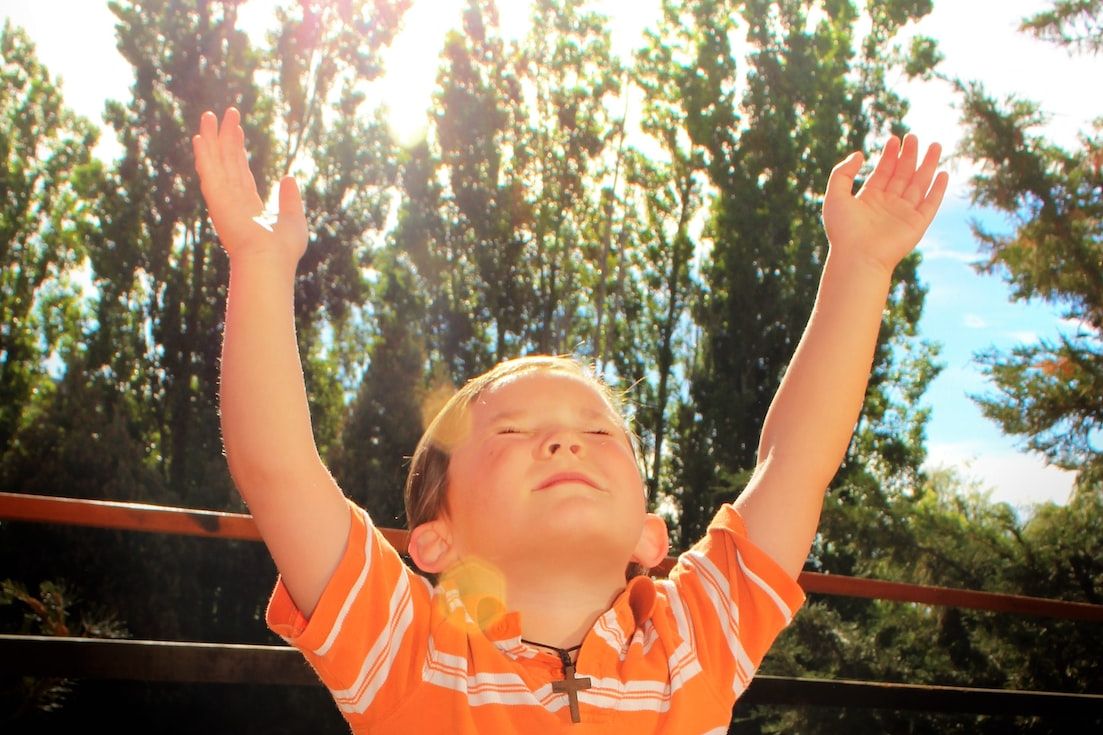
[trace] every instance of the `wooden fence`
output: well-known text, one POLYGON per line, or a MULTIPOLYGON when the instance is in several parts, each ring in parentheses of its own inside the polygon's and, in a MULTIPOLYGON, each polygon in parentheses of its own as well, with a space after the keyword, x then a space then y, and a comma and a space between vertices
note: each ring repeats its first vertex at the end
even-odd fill
MULTIPOLYGON (((243 645, 165 641, 14 635, 0 635, 0 673, 50 677, 233 684, 242 683, 318 687, 319 681, 297 651, 285 646, 243 645)), ((744 703, 871 708, 983 714, 1103 718, 1103 694, 988 689, 880 682, 781 677, 758 675, 740 701, 744 703)), ((37 522, 226 539, 261 540, 249 515, 118 502, 85 500, 0 492, 0 521, 37 522)), ((1103 606, 1023 596, 805 572, 798 581, 806 593, 875 599, 1074 620, 1090 624, 1103 623, 1103 606)), ((405 548, 406 531, 386 529, 382 532, 396 548, 405 548)), ((655 574, 665 574, 675 561, 669 557, 655 574)))

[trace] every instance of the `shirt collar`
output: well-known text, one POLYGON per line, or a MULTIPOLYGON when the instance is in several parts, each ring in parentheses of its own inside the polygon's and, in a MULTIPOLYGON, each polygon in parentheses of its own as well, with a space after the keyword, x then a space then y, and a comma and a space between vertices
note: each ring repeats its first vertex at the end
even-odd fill
MULTIPOLYGON (((466 619, 480 630, 497 647, 512 658, 530 656, 529 647, 521 643, 521 615, 517 612, 507 610, 504 603, 505 579, 498 570, 484 562, 465 560, 442 575, 438 585, 450 609, 456 612, 462 609, 466 619)), ((627 640, 650 619, 654 612, 656 600, 655 582, 648 575, 640 575, 630 580, 602 617, 618 626, 627 640)))

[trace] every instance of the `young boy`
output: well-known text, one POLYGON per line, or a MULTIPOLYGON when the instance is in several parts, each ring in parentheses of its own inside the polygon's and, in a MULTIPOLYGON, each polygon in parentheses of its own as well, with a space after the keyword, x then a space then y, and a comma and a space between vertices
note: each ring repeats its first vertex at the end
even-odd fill
POLYGON ((281 180, 278 219, 269 226, 247 162, 239 113, 230 108, 221 123, 208 111, 193 142, 204 199, 231 265, 222 367, 221 406, 225 450, 231 472, 278 567, 279 578, 268 609, 268 624, 310 661, 357 733, 724 733, 734 701, 744 690, 769 646, 803 601, 797 578, 813 540, 826 486, 836 472, 858 417, 893 268, 920 241, 947 190, 947 174, 936 172, 940 148, 932 145, 920 162, 915 137, 890 138, 874 171, 856 196, 851 191, 863 157, 855 152, 833 169, 822 214, 830 248, 811 319, 766 418, 754 477, 736 502, 719 509, 705 539, 683 555, 666 581, 637 576, 625 582, 628 565, 655 566, 668 552, 663 520, 649 513, 632 440, 611 393, 586 369, 569 359, 537 357, 506 362, 462 388, 431 424, 415 453, 406 490, 410 555, 421 571, 440 576, 435 586, 410 570, 376 530, 365 512, 348 501, 322 464, 313 440, 293 323, 293 280, 308 237, 302 202, 293 178, 281 180))

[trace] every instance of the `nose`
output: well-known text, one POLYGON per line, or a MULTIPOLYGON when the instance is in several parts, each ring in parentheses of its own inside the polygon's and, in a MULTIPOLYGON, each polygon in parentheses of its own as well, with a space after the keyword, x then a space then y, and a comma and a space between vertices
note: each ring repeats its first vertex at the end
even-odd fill
POLYGON ((565 451, 569 452, 574 455, 580 455, 583 450, 583 445, 576 432, 562 428, 558 428, 549 431, 541 445, 541 454, 547 457, 555 456, 565 451))

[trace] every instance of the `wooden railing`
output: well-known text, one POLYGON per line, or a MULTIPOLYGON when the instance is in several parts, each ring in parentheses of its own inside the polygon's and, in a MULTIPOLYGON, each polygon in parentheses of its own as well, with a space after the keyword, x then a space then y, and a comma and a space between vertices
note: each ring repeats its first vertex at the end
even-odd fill
MULTIPOLYGON (((71 678, 312 686, 320 683, 297 651, 285 646, 242 645, 165 641, 146 641, 0 634, 0 673, 71 678)), ((1007 715, 1103 716, 1103 695, 971 688, 878 682, 758 676, 740 702, 744 703, 857 707, 1007 715)), ((108 501, 98 501, 0 492, 0 520, 73 525, 225 539, 261 540, 249 515, 108 501)), ((876 599, 1075 620, 1090 623, 1103 623, 1103 606, 1023 596, 805 572, 797 580, 806 593, 876 599)), ((406 531, 382 529, 389 542, 401 550, 406 544, 406 531)), ((664 575, 675 561, 670 557, 652 573, 664 575)))

